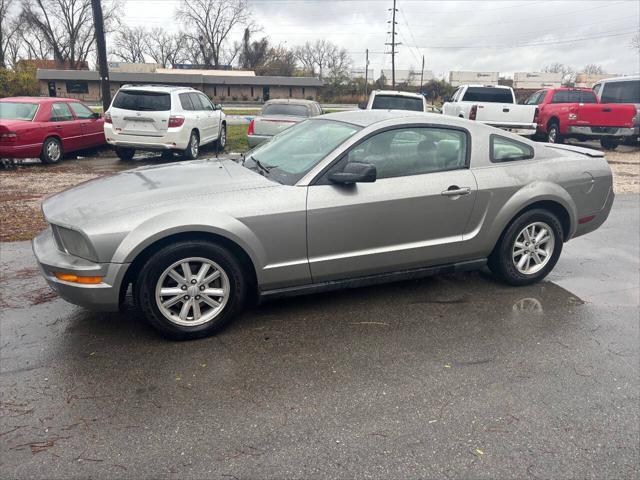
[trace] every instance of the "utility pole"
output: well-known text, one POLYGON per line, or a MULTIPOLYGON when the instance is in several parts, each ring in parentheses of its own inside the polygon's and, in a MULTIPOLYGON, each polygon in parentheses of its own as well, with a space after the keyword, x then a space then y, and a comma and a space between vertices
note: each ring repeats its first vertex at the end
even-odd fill
POLYGON ((424 60, 424 55, 422 55, 422 62, 421 73, 420 88, 422 92, 423 84, 424 66, 425 58, 424 60))
POLYGON ((368 76, 369 56, 369 51, 367 48, 365 54, 366 54, 365 69, 365 82, 364 91, 365 101, 367 100, 368 86, 368 76))
POLYGON ((396 14, 397 10, 396 5, 396 0, 393 0, 393 8, 391 9, 392 13, 391 28, 391 36, 391 42, 385 44, 391 46, 391 50, 392 76, 392 87, 395 88, 395 62, 396 46, 401 44, 396 42, 395 36, 396 36, 395 28, 396 24, 396 14))
POLYGON ((109 75, 106 53, 106 44, 105 40, 103 14, 100 0, 91 0, 97 52, 97 56, 101 86, 103 112, 106 112, 110 105, 111 101, 109 75))

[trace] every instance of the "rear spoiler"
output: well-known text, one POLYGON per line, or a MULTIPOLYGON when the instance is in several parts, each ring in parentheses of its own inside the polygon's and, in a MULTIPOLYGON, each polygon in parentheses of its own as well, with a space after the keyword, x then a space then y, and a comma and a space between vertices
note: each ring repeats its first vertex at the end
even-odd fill
POLYGON ((591 157, 604 157, 604 152, 593 149, 576 146, 571 145, 555 144, 544 144, 549 148, 558 149, 578 153, 591 157))

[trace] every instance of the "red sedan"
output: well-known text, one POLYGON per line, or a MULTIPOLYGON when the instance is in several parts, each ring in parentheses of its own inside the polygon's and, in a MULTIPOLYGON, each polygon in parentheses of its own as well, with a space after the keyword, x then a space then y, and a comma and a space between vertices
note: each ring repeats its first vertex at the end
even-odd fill
POLYGON ((92 111, 83 103, 78 100, 65 98, 31 97, 0 98, 0 158, 32 158, 39 157, 44 164, 59 163, 65 153, 105 144, 103 125, 104 121, 99 114, 92 111))

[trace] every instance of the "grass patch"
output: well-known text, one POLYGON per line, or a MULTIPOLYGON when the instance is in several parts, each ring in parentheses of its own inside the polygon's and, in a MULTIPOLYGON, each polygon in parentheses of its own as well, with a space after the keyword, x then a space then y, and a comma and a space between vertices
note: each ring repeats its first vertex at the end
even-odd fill
POLYGON ((249 150, 249 147, 247 137, 247 125, 227 125, 227 139, 226 150, 229 152, 237 152, 241 153, 249 150))
POLYGON ((245 115, 254 116, 259 114, 260 113, 260 109, 249 110, 245 109, 223 109, 223 112, 227 115, 245 115))

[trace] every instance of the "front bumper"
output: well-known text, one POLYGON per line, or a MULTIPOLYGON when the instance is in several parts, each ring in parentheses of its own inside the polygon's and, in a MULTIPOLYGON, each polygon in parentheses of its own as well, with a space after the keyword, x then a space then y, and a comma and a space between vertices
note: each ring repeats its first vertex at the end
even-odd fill
POLYGON ((263 135, 248 135, 247 138, 249 147, 253 148, 254 147, 266 141, 270 140, 273 136, 263 135))
POLYGON ((634 128, 618 127, 609 127, 587 126, 569 126, 567 130, 570 135, 582 135, 590 137, 607 137, 611 136, 615 137, 634 136, 634 128))
POLYGON ((117 311, 120 304, 121 288, 124 277, 129 264, 103 263, 97 263, 65 253, 58 249, 50 227, 35 237, 32 242, 33 251, 41 271, 49 286, 68 302, 91 309, 105 311, 117 311), (103 281, 98 284, 79 284, 60 280, 54 276, 54 272, 68 273, 83 276, 103 276, 103 281))
POLYGON ((130 148, 141 150, 150 150, 154 151, 163 150, 186 150, 189 140, 189 134, 182 128, 169 129, 163 136, 154 137, 150 136, 129 135, 116 132, 112 125, 105 124, 104 132, 107 143, 115 147, 130 148))

